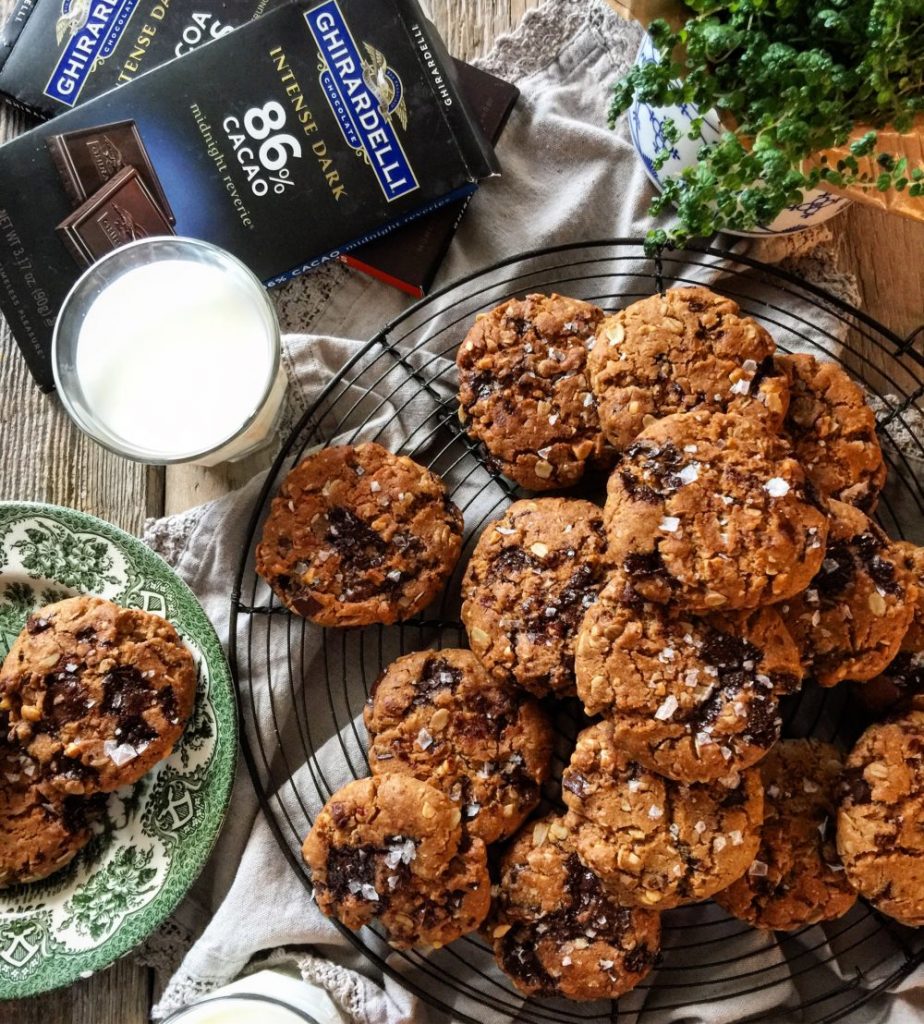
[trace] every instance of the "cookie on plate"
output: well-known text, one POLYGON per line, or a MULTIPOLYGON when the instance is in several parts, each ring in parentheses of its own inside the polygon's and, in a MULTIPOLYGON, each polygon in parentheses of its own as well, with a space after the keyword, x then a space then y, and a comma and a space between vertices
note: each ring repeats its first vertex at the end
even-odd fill
POLYGON ((877 675, 893 660, 913 618, 918 588, 885 533, 860 510, 843 502, 831 501, 831 516, 825 560, 805 591, 779 606, 785 622, 800 649, 806 670, 821 686, 832 686, 844 679, 867 680, 877 675))
POLYGON ((796 456, 803 465, 813 483, 823 495, 854 505, 869 514, 873 511, 885 482, 887 470, 876 433, 876 419, 863 391, 840 366, 832 362, 819 360, 808 354, 778 355, 777 362, 790 379, 790 405, 783 429, 793 445, 796 456))
POLYGON ((651 910, 621 906, 607 893, 598 877, 579 862, 569 833, 560 817, 551 816, 526 825, 503 856, 492 914, 485 930, 492 939, 497 963, 525 995, 559 996, 575 1000, 614 999, 636 986, 647 975, 658 958, 660 946, 660 914, 651 910))
POLYGON ((606 720, 583 731, 562 780, 564 800, 569 809, 565 823, 574 836, 574 846, 582 862, 602 879, 609 891, 623 904, 661 910, 705 899, 730 884, 745 872, 757 853, 764 797, 757 767, 715 782, 686 784, 668 780, 644 768, 614 744, 612 726, 606 720))
POLYGON ((617 566, 624 568, 636 590, 649 600, 665 602, 674 598, 693 612, 751 608, 780 601, 804 589, 822 563, 828 526, 826 511, 786 441, 768 432, 761 420, 702 410, 666 417, 651 424, 621 454, 608 483, 606 514, 610 555, 617 566))
POLYGON ((849 755, 837 821, 837 847, 849 881, 860 894, 882 912, 909 926, 924 926, 924 831, 920 828, 924 815, 924 710, 914 708, 905 715, 867 728, 849 755))
POLYGON ((303 856, 312 873, 315 899, 322 912, 354 930, 378 920, 392 945, 400 949, 420 945, 441 946, 480 926, 490 907, 490 887, 484 842, 465 833, 461 824, 461 811, 447 796, 427 784, 407 775, 387 775, 353 781, 336 792, 322 809, 303 845, 303 856))
POLYGON ((768 332, 754 319, 741 313, 738 304, 703 287, 683 287, 641 300, 605 319, 598 329, 596 342, 588 358, 588 374, 599 403, 600 422, 606 436, 617 449, 623 449, 654 419, 700 407, 764 417, 773 431, 781 427, 788 403, 788 377, 773 364, 775 345, 768 332))
POLYGON ((863 708, 873 714, 881 714, 900 703, 924 693, 924 548, 903 541, 892 543, 892 550, 901 565, 912 577, 917 593, 911 623, 899 647, 899 652, 880 674, 870 681, 854 683, 854 694, 863 708))
POLYGON ((172 625, 159 615, 122 607, 101 598, 86 595, 70 598, 35 611, 13 644, 0 672, 0 708, 7 713, 11 738, 40 765, 46 784, 64 794, 89 794, 110 791, 135 782, 172 751, 184 728, 195 701, 196 671, 193 658, 172 625))
POLYGON ((844 915, 856 902, 856 893, 848 882, 835 845, 837 799, 844 768, 843 756, 834 746, 815 739, 782 740, 759 765, 764 788, 764 820, 759 851, 746 873, 728 888, 713 895, 716 902, 732 914, 757 928, 787 931, 844 915))
POLYGON ((540 705, 516 686, 490 678, 470 650, 446 650, 411 653, 390 664, 376 682, 363 716, 370 735, 369 760, 373 774, 399 773, 412 775, 444 792, 461 811, 468 832, 489 844, 512 835, 540 799, 540 785, 549 775, 554 737, 552 726, 540 705))
POLYGON ((609 568, 602 510, 588 501, 558 498, 515 501, 500 519, 486 526, 473 553, 462 584, 462 618, 472 650, 493 677, 511 680, 538 696, 574 694, 573 652, 579 622, 603 585, 609 568))
POLYGON ((575 665, 578 695, 589 715, 604 714, 612 724, 612 741, 646 768, 678 781, 710 782, 758 762, 779 737, 778 696, 798 689, 802 673, 798 650, 774 608, 696 616, 673 606, 644 601, 621 570, 611 577, 584 619, 577 639, 575 665))
POLYGON ((307 457, 288 474, 272 504, 257 551, 257 571, 270 585, 278 598, 292 611, 322 626, 357 626, 406 620, 424 608, 436 597, 451 573, 461 551, 463 517, 449 497, 441 478, 405 456, 396 455, 376 443, 325 448, 307 457))
POLYGON ((572 486, 583 476, 588 460, 605 459, 605 445, 599 427, 596 405, 585 371, 588 348, 593 345, 596 328, 605 314, 591 303, 556 295, 532 294, 523 299, 513 299, 478 317, 458 349, 460 418, 470 436, 484 444, 498 470, 530 490, 546 490, 572 486))

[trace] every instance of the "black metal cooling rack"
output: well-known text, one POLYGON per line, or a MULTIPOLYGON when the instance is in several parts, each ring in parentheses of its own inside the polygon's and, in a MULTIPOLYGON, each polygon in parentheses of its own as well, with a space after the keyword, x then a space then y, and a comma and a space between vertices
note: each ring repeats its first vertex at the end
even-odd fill
MULTIPOLYGON (((924 359, 914 346, 918 334, 903 340, 857 309, 790 273, 735 253, 709 247, 670 251, 648 259, 638 238, 551 247, 510 258, 451 284, 412 307, 359 349, 316 398, 281 449, 255 502, 231 601, 230 657, 238 684, 244 754, 264 810, 291 866, 311 891, 299 848, 317 810, 342 782, 367 774, 361 708, 375 679, 391 659, 415 649, 465 645, 458 613, 459 581, 477 536, 521 491, 491 469, 460 428, 456 415, 454 352, 475 314, 517 294, 554 290, 612 309, 673 285, 709 283, 765 325, 782 351, 803 350, 840 363, 864 384, 876 408, 880 435, 890 467, 890 482, 876 515, 889 534, 924 543, 924 359), (442 474, 466 517, 466 540, 462 558, 440 601, 421 618, 396 626, 324 631, 286 612, 254 572, 254 554, 264 514, 283 476, 311 447, 337 442, 380 441, 442 474)), ((708 1003, 713 1019, 821 1022, 838 1021, 908 975, 924 958, 924 932, 902 928, 862 903, 841 920, 782 936, 755 932, 709 903, 665 914, 663 961, 645 982, 618 1003, 523 999, 495 968, 488 944, 473 935, 432 953, 392 951, 372 928, 344 935, 378 968, 456 1020, 475 1022, 512 1017, 532 1024, 675 1019, 681 1009, 708 1003)), ((815 735, 850 745, 862 727, 851 710, 847 686, 825 692, 809 686, 786 708, 784 735, 815 735)), ((575 733, 586 723, 576 702, 560 702, 553 707, 561 744, 555 767, 560 771, 575 733)), ((545 795, 553 805, 559 796, 558 770, 545 795)))

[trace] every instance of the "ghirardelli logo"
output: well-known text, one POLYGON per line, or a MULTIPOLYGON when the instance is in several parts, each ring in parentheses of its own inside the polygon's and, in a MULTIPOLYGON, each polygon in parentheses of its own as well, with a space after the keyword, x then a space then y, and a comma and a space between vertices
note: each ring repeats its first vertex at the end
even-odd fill
POLYGON ((125 165, 122 153, 109 137, 104 135, 100 138, 91 138, 87 144, 87 151, 90 155, 94 166, 98 173, 101 180, 106 181, 125 165))
POLYGON ((98 225, 107 238, 112 244, 113 248, 117 248, 129 242, 139 239, 148 237, 148 233, 143 226, 136 222, 130 211, 113 202, 102 214, 98 221, 98 225))
POLYGON ((370 91, 374 93, 380 102, 379 110, 390 123, 393 116, 397 118, 402 128, 406 131, 408 123, 408 115, 406 101, 403 94, 403 85, 399 76, 387 63, 385 56, 368 42, 363 42, 370 59, 362 61, 363 69, 363 80, 370 91))

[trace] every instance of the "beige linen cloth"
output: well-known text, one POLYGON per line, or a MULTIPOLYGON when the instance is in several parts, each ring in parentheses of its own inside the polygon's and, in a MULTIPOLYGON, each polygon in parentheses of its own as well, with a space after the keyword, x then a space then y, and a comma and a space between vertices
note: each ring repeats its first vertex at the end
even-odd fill
MULTIPOLYGON (((515 33, 500 40, 481 66, 517 83, 522 95, 497 150, 504 175, 483 184, 461 226, 440 276, 440 284, 505 256, 543 245, 594 238, 643 235, 649 223, 645 212, 652 191, 623 127, 615 133, 606 128, 607 85, 632 62, 640 39, 639 29, 620 20, 601 0, 550 0, 526 17, 515 33)), ((324 985, 352 1018, 365 1024, 393 1024, 447 1020, 363 960, 316 908, 275 842, 243 765, 239 767, 232 803, 214 854, 186 901, 141 951, 142 960, 158 968, 166 985, 154 1016, 162 1016, 235 977, 254 956, 283 947, 311 947, 294 955, 304 977, 324 985)), ((285 361, 290 380, 286 429, 365 340, 409 303, 400 293, 332 263, 274 293, 285 336, 285 361)), ((238 492, 187 513, 147 523, 146 541, 175 567, 199 598, 226 645, 229 626, 229 597, 260 478, 238 492)), ((771 1014, 781 1022, 799 1019, 788 1007, 809 996, 802 981, 783 972, 784 980, 751 996, 671 1011, 656 1008, 656 996, 623 1000, 619 1020, 731 1022, 771 1014)), ((850 299, 855 298, 852 280, 839 273, 824 242, 831 236, 822 228, 794 240, 761 242, 763 259, 787 259, 792 270, 850 299)), ((868 1004, 853 1020, 901 1023, 918 1019, 924 991, 908 981, 901 996, 868 1004)), ((318 755, 334 786, 351 777, 335 736, 318 755)), ((762 952, 755 966, 786 965, 782 951, 762 952)), ((313 812, 318 804, 300 770, 296 774, 313 812)), ((511 1018, 487 1008, 476 1015, 484 1022, 511 1018)), ((257 668, 251 674, 259 709, 261 680, 257 668)), ((835 959, 826 982, 836 981, 837 949, 825 951, 835 959)), ((355 736, 346 738, 349 751, 359 757, 355 736)), ((451 989, 439 993, 448 1005, 456 1005, 451 989)), ((402 443, 393 430, 378 440, 402 443)), ((685 954, 695 974, 695 951, 685 954)), ((365 383, 360 375, 354 388, 358 395, 365 383)))

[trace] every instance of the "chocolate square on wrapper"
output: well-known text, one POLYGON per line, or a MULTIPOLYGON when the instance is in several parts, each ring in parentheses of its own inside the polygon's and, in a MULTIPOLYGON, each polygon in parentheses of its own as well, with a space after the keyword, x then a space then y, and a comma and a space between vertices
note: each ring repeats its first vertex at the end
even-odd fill
POLYGON ((134 167, 154 195, 169 222, 175 225, 175 218, 134 121, 127 120, 51 136, 46 142, 67 194, 76 207, 93 195, 124 167, 134 167))
POLYGON ((76 210, 56 227, 57 233, 76 261, 83 266, 88 266, 107 253, 137 239, 160 235, 171 235, 175 233, 153 194, 135 167, 126 167, 121 170, 76 210))

